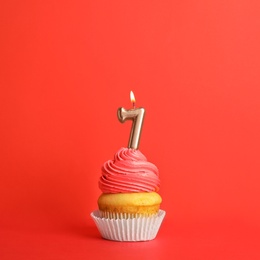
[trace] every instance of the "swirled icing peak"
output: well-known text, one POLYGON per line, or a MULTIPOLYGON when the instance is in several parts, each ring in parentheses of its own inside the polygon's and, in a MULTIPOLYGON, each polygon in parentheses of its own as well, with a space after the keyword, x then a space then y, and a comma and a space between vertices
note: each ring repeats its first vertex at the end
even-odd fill
POLYGON ((114 156, 114 160, 109 160, 105 162, 102 168, 102 174, 99 180, 99 187, 103 193, 116 193, 139 192, 151 192, 153 191, 158 192, 160 183, 158 168, 153 164, 147 161, 146 157, 138 150, 133 149, 129 148, 121 148, 114 156))

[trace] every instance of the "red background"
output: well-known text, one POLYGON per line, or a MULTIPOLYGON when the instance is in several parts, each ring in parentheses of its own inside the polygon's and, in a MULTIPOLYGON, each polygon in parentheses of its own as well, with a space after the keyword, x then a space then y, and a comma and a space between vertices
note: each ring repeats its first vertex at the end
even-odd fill
POLYGON ((165 257, 176 259, 259 259, 258 242, 260 227, 259 191, 260 171, 259 155, 260 139, 260 1, 235 0, 215 1, 209 0, 187 1, 79 1, 17 1, 7 0, 0 3, 1 36, 0 43, 0 143, 0 259, 86 259, 90 257, 112 259, 141 259, 161 259, 165 257), (168 213, 155 241, 143 243, 122 243, 106 241, 101 238, 89 214, 97 207, 96 202, 100 192, 97 185, 102 163, 111 158, 119 148, 127 145, 131 123, 121 124, 116 117, 117 107, 130 108, 129 91, 134 91, 137 100, 136 105, 145 107, 147 111, 139 149, 160 169, 162 207, 168 213))

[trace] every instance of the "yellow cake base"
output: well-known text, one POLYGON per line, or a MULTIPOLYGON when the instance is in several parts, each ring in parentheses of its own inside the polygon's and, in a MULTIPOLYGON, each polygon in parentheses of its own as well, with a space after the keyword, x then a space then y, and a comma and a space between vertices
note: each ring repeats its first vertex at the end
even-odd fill
POLYGON ((128 193, 106 194, 102 193, 98 200, 98 206, 101 213, 103 217, 112 218, 124 218, 140 216, 148 216, 153 215, 158 213, 162 199, 158 193, 154 192, 141 192, 139 193, 128 193))

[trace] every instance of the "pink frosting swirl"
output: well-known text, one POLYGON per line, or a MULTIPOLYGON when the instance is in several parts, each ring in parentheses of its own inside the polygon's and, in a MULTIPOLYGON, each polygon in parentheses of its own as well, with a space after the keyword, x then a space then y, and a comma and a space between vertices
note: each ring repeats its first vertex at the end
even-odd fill
POLYGON ((113 160, 109 160, 105 162, 102 168, 102 174, 99 180, 99 187, 103 193, 116 193, 139 192, 147 192, 158 191, 160 183, 159 176, 159 172, 157 167, 153 164, 147 161, 146 157, 138 150, 127 148, 121 148, 115 155, 113 160))

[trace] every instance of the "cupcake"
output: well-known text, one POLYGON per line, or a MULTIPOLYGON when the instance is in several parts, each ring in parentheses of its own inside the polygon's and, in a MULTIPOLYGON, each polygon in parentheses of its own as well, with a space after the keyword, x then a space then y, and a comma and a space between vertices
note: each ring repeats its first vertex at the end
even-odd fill
POLYGON ((151 240, 155 238, 165 215, 165 211, 161 210, 160 206, 162 199, 158 192, 160 184, 159 172, 156 166, 147 160, 145 156, 138 149, 126 148, 122 147, 114 156, 114 159, 104 163, 101 176, 99 180, 99 187, 102 193, 98 199, 98 209, 90 214, 95 222, 103 238, 111 240, 124 241, 142 241, 151 240))

